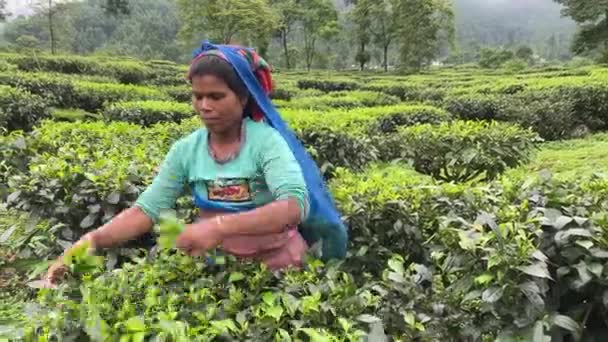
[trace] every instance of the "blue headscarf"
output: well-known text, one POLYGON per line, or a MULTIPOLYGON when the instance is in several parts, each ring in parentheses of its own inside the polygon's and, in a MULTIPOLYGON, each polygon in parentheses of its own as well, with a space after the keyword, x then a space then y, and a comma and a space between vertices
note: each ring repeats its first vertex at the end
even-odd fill
MULTIPOLYGON (((252 97, 263 115, 266 122, 280 133, 287 143, 301 167, 308 191, 310 208, 308 218, 300 226, 300 232, 310 246, 321 240, 322 246, 322 253, 321 258, 325 260, 334 259, 342 259, 346 256, 347 242, 347 230, 336 208, 333 198, 327 189, 319 168, 292 131, 282 119, 256 75, 255 67, 252 62, 251 57, 247 58, 253 54, 255 60, 259 58, 254 50, 232 45, 217 45, 204 40, 202 46, 193 53, 194 59, 209 51, 218 50, 233 67, 248 89, 252 97)), ((196 205, 207 207, 215 207, 213 203, 204 200, 196 205)))

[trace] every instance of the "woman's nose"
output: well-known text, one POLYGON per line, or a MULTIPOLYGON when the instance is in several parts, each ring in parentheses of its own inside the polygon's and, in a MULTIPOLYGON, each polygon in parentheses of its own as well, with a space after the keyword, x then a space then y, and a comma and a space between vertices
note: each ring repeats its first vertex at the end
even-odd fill
POLYGON ((211 109, 210 103, 209 99, 204 97, 199 100, 197 100, 197 104, 196 104, 198 112, 203 112, 210 111, 211 109))

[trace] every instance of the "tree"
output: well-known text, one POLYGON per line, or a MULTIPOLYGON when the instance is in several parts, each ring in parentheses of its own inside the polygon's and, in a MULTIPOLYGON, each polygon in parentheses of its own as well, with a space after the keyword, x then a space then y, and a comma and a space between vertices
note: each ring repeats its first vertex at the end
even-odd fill
POLYGON ((395 9, 397 13, 399 23, 400 61, 403 67, 416 71, 420 70, 424 65, 430 63, 437 55, 439 51, 439 47, 442 40, 452 42, 454 37, 453 12, 450 4, 444 0, 401 0, 396 2, 397 5, 395 9))
POLYGON ((107 14, 113 15, 124 14, 129 14, 131 13, 131 9, 130 9, 128 0, 106 0, 106 3, 102 6, 107 14))
POLYGON ((179 32, 179 36, 183 43, 189 45, 202 37, 224 44, 230 44, 236 40, 247 41, 263 38, 267 39, 271 32, 275 30, 279 23, 277 15, 271 8, 268 0, 177 0, 178 15, 181 23, 181 28, 179 32))
POLYGON ((72 0, 35 0, 33 6, 37 14, 45 17, 47 21, 49 37, 49 39, 51 46, 51 53, 55 55, 57 48, 57 43, 58 39, 56 29, 57 21, 57 16, 65 12, 67 8, 66 5, 72 0))
POLYGON ((366 46, 370 42, 371 34, 370 30, 372 23, 372 8, 374 5, 375 0, 351 0, 348 2, 354 2, 354 6, 350 12, 349 15, 355 25, 354 32, 356 38, 358 42, 359 47, 355 57, 356 62, 360 64, 360 70, 363 71, 366 63, 370 61, 371 57, 370 53, 365 50, 366 46))
POLYGON ((383 50, 383 66, 386 72, 388 70, 388 51, 391 44, 397 37, 399 32, 399 22, 397 14, 395 10, 398 6, 398 0, 379 0, 373 2, 370 14, 373 18, 370 29, 374 42, 383 50))
POLYGON ((534 52, 529 46, 520 46, 515 53, 515 56, 520 59, 526 61, 527 63, 531 63, 534 52))
POLYGON ((288 45, 289 37, 293 30, 303 14, 300 0, 271 0, 270 2, 272 7, 278 15, 278 23, 277 32, 281 41, 286 68, 290 69, 291 65, 290 50, 288 45))
POLYGON ((18 52, 22 52, 34 50, 39 46, 39 42, 37 38, 33 36, 29 35, 25 35, 18 37, 15 42, 16 47, 18 52))
POLYGON ((303 2, 302 30, 304 41, 304 46, 303 50, 307 69, 309 72, 316 53, 316 44, 319 39, 327 39, 336 34, 338 27, 337 23, 338 15, 336 10, 331 0, 308 0, 303 2))
POLYGON ((515 56, 513 52, 509 50, 501 49, 500 50, 488 48, 483 48, 480 53, 479 65, 484 68, 490 68, 495 69, 501 67, 505 63, 510 60, 512 60, 515 56))
POLYGON ((0 0, 0 22, 5 21, 8 16, 10 16, 10 13, 7 12, 6 7, 7 3, 6 0, 0 0))
POLYGON ((553 0, 564 6, 562 14, 570 17, 580 25, 580 29, 575 38, 572 48, 573 52, 577 54, 588 52, 597 48, 602 47, 608 51, 608 1, 604 0, 553 0))

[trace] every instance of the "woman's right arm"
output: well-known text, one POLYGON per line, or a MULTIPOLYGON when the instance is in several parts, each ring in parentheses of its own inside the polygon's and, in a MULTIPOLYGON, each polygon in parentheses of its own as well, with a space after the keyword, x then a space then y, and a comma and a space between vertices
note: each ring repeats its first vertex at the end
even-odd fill
MULTIPOLYGON (((125 210, 104 225, 86 234, 69 249, 81 244, 86 240, 90 242, 93 249, 114 247, 134 239, 150 231, 159 218, 161 210, 173 208, 178 197, 183 190, 186 180, 186 174, 183 161, 184 154, 181 141, 177 141, 171 148, 164 160, 159 172, 154 179, 152 183, 139 197, 134 206, 125 210)), ((50 268, 47 274, 47 280, 52 283, 62 276, 65 271, 61 255, 50 268)))

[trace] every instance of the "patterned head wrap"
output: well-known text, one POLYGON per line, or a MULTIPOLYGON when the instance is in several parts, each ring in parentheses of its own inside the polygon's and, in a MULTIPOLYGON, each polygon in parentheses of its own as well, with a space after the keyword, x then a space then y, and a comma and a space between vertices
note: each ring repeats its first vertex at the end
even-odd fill
MULTIPOLYGON (((239 54, 243 56, 248 62, 251 70, 260 84, 266 95, 270 95, 273 89, 272 74, 271 76, 272 69, 268 63, 252 48, 243 47, 234 45, 226 45, 237 50, 239 54)), ((209 42, 204 41, 202 46, 193 52, 193 58, 188 71, 187 78, 190 82, 192 79, 191 75, 193 66, 203 57, 212 55, 220 58, 229 63, 230 63, 227 57, 218 49, 209 49, 208 46, 209 42)), ((256 121, 262 121, 264 118, 264 114, 258 105, 254 103, 251 108, 251 118, 256 121)))

